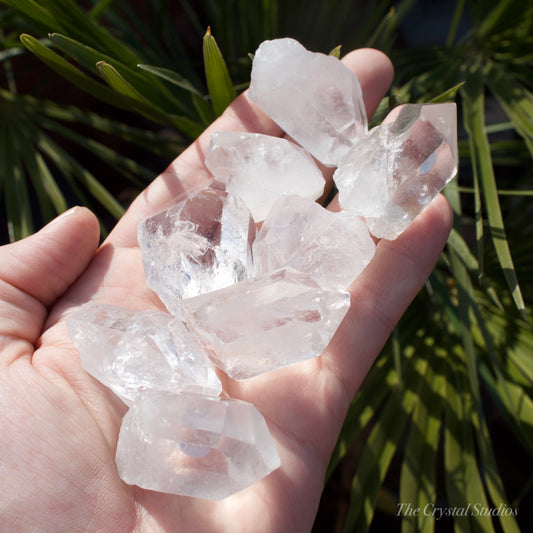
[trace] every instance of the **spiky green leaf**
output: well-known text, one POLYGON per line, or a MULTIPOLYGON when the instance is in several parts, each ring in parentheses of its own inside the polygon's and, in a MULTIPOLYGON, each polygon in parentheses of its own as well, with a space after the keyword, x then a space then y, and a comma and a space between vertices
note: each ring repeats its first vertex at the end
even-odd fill
POLYGON ((203 53, 205 70, 208 89, 214 111, 216 116, 220 116, 226 108, 233 100, 236 96, 230 75, 223 57, 217 44, 209 28, 203 38, 203 53))

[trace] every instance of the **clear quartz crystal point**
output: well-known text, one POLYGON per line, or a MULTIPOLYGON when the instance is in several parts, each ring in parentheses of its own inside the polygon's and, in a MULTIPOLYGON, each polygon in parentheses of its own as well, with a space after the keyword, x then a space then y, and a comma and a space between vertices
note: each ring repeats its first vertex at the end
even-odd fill
POLYGON ((344 208, 365 218, 371 233, 378 238, 394 239, 402 233, 412 221, 453 177, 457 169, 457 144, 456 107, 454 103, 439 104, 406 104, 393 110, 381 126, 374 128, 365 139, 358 144, 344 157, 334 175, 334 179, 339 191, 339 201, 344 208))
POLYGON ((212 136, 205 163, 207 167, 215 177, 226 183, 226 190, 239 196, 249 208, 256 223, 264 220, 273 202, 282 195, 298 194, 315 200, 323 194, 325 182, 322 173, 308 153, 300 147, 282 138, 259 134, 236 132, 215 132, 212 136))
POLYGON ((308 51, 298 42, 289 38, 262 42, 256 52, 253 61, 249 97, 256 104, 286 132, 322 163, 329 166, 336 166, 340 160, 360 138, 367 133, 367 119, 360 85, 354 73, 335 57, 308 51))
POLYGON ((297 196, 286 196, 276 202, 263 224, 253 245, 254 272, 256 276, 261 276, 283 267, 290 267, 309 274, 323 287, 328 286, 344 289, 355 279, 371 260, 375 250, 375 245, 363 220, 347 211, 333 213, 311 200, 297 196))
POLYGON ((227 288, 184 301, 184 307, 190 326, 204 343, 205 350, 215 367, 222 368, 232 379, 245 379, 320 355, 328 344, 349 308, 350 298, 348 293, 339 289, 323 288, 307 274, 286 267, 258 278, 249 279, 227 288))
POLYGON ((158 392, 146 393, 140 396, 126 414, 121 427, 116 456, 116 461, 120 477, 128 484, 134 484, 146 489, 213 500, 220 500, 255 483, 280 466, 280 460, 263 417, 252 404, 239 400, 209 397, 187 392, 158 392))
POLYGON ((90 303, 83 306, 67 319, 68 330, 72 341, 80 353, 81 362, 84 369, 119 396, 123 401, 130 404, 140 392, 149 389, 171 390, 189 385, 197 387, 206 394, 219 395, 222 389, 220 382, 192 335, 181 321, 166 313, 155 311, 133 311, 110 305, 90 303))
POLYGON ((206 188, 165 211, 142 221, 138 229, 138 240, 142 255, 147 284, 160 298, 172 314, 182 317, 181 300, 231 285, 247 277, 252 268, 251 245, 256 233, 256 226, 245 204, 235 195, 213 188, 206 188))

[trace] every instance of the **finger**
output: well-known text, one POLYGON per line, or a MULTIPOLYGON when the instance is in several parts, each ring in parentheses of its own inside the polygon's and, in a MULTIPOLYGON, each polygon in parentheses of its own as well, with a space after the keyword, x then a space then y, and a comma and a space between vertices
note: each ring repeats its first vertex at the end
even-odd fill
POLYGON ((391 333, 392 329, 425 282, 435 264, 446 241, 452 224, 451 210, 446 200, 439 195, 396 241, 380 240, 373 260, 349 288, 352 305, 328 347, 320 357, 247 380, 239 382, 228 380, 223 384, 230 396, 244 399, 253 403, 266 418, 275 424, 277 440, 282 443, 288 434, 294 439, 293 453, 300 456, 306 452, 318 458, 317 464, 325 468, 353 396, 391 333))
MULTIPOLYGON (((283 136, 282 130, 253 103, 244 92, 232 103, 220 118, 216 121, 186 150, 138 197, 110 236, 109 241, 122 246, 136 246, 136 227, 142 219, 163 210, 173 204, 179 196, 185 192, 205 184, 212 177, 205 165, 205 158, 212 133, 216 131, 236 131, 251 132, 277 136, 283 136)), ((370 49, 363 49, 350 52, 342 60, 357 76, 361 85, 367 114, 371 116, 388 89, 394 74, 391 62, 382 52, 370 49)), ((332 171, 323 169, 329 186, 331 182, 332 171)))
POLYGON ((369 118, 373 115, 390 86, 394 77, 394 68, 389 58, 380 51, 372 49, 359 49, 349 53, 343 58, 343 62, 356 74, 360 83, 363 95, 366 111, 369 118))
POLYGON ((10 339, 22 341, 22 343, 10 342, 11 350, 2 350, 2 359, 10 361, 19 354, 21 349, 27 349, 29 344, 33 346, 39 336, 48 310, 85 269, 97 249, 99 237, 99 226, 96 218, 87 208, 75 207, 57 218, 37 233, 20 241, 0 248, 0 335, 10 339))
POLYGON ((446 243, 453 221, 453 214, 447 200, 440 194, 411 224, 404 233, 392 241, 383 239, 378 243, 375 255, 367 267, 349 288, 352 304, 348 313, 324 355, 325 362, 331 372, 340 381, 350 398, 354 395, 364 377, 388 338, 392 330, 410 303, 424 284, 435 265, 442 250, 446 243))

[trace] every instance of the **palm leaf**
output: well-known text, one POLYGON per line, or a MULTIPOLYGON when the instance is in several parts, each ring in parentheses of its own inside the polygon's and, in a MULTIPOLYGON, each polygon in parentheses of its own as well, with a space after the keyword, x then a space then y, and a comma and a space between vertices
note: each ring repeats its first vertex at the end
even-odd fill
POLYGON ((525 316, 525 306, 508 244, 499 202, 493 167, 491 163, 491 155, 489 143, 485 129, 484 114, 484 98, 481 72, 478 71, 470 75, 462 91, 463 97, 465 101, 464 110, 465 127, 469 134, 472 146, 472 163, 474 175, 477 176, 482 186, 492 240, 509 287, 516 305, 520 312, 525 316))
POLYGON ((103 61, 112 65, 129 84, 135 87, 136 91, 144 95, 146 99, 163 108, 171 110, 176 109, 183 113, 187 113, 189 109, 186 105, 175 99, 162 83, 154 76, 148 73, 145 74, 136 69, 131 68, 116 60, 108 55, 68 37, 55 33, 50 35, 50 39, 53 44, 84 67, 96 74, 98 73, 97 64, 103 61))
POLYGON ((122 96, 125 100, 129 102, 132 109, 149 119, 155 122, 174 126, 193 139, 202 134, 203 128, 194 121, 186 117, 177 115, 169 114, 151 102, 125 79, 121 75, 113 66, 101 60, 97 65, 101 75, 111 88, 122 96))
POLYGON ((188 79, 173 71, 169 69, 163 68, 147 65, 139 64, 138 67, 143 70, 149 72, 154 75, 184 89, 189 92, 198 96, 203 96, 194 86, 188 79))
MULTIPOLYGON (((409 502, 416 508, 425 510, 436 504, 436 469, 439 438, 442 422, 443 399, 445 386, 445 378, 443 373, 445 350, 439 350, 438 357, 434 365, 428 368, 425 384, 420 393, 420 398, 414 410, 406 443, 400 478, 400 502, 409 502)), ((416 515, 406 515, 402 522, 402 533, 408 533, 418 531, 430 533, 434 531, 435 516, 416 515)))
POLYGON ((203 44, 204 64, 208 89, 214 111, 216 116, 220 116, 226 108, 236 96, 228 70, 224 60, 216 42, 209 29, 208 29, 204 37, 203 44))
POLYGON ((94 97, 122 109, 128 109, 130 105, 128 101, 109 88, 93 79, 71 64, 59 55, 51 50, 37 39, 30 35, 24 34, 19 38, 26 48, 27 48, 52 69, 67 80, 79 88, 89 93, 94 97))

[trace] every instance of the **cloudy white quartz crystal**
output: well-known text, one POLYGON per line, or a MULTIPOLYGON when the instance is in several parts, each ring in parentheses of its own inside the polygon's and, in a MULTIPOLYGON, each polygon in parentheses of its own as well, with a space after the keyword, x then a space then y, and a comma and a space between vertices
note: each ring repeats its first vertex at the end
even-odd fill
POLYGON ((298 41, 288 38, 262 42, 254 56, 249 93, 250 99, 256 104, 287 133, 316 158, 327 166, 336 166, 342 157, 351 149, 353 145, 367 133, 367 119, 360 84, 354 73, 335 57, 308 51, 298 41))
POLYGON ((160 311, 132 311, 112 305, 90 303, 84 305, 67 319, 68 330, 72 341, 80 353, 83 368, 102 383, 108 387, 126 403, 131 404, 142 391, 153 389, 162 390, 174 390, 179 387, 193 386, 211 395, 219 395, 222 389, 221 383, 200 349, 195 339, 180 320, 160 311))
POLYGON ((259 134, 239 132, 215 132, 212 136, 205 162, 207 167, 215 177, 225 183, 227 191, 238 195, 247 206, 256 222, 264 220, 275 200, 283 195, 298 194, 314 200, 323 194, 325 182, 322 173, 310 155, 300 147, 282 138, 259 134))
POLYGON ((214 175, 225 182, 226 191, 213 186, 191 194, 175 206, 140 223, 138 235, 147 282, 174 316, 156 311, 135 312, 111 306, 87 304, 67 320, 70 336, 79 350, 83 367, 130 405, 121 428, 115 460, 123 481, 148 489, 215 500, 222 499, 257 482, 281 465, 264 418, 252 404, 224 397, 221 384, 207 360, 235 379, 245 379, 320 355, 328 345, 349 308, 351 296, 344 290, 371 260, 375 247, 361 216, 376 237, 396 238, 455 174, 457 162, 456 118, 454 104, 400 106, 367 135, 367 122, 360 86, 354 74, 334 57, 311 53, 291 38, 264 42, 255 53, 249 97, 311 154, 326 165, 339 166, 334 175, 344 212, 330 213, 313 201, 323 193, 324 179, 311 158, 288 141, 258 134, 218 132, 213 137, 205 163, 214 175), (265 220, 252 248, 256 230, 254 220, 265 220))
POLYGON ((299 196, 291 195, 279 199, 274 205, 259 231, 253 246, 254 272, 256 276, 261 276, 283 267, 290 267, 309 274, 322 286, 334 287, 345 289, 357 277, 370 261, 374 254, 375 245, 363 220, 347 211, 332 212, 313 201, 299 196))
POLYGON ((439 104, 405 104, 394 109, 381 126, 375 128, 343 158, 334 174, 334 180, 339 190, 339 202, 345 209, 365 218, 371 233, 378 238, 394 239, 401 234, 414 219, 455 175, 457 168, 457 145, 456 106, 452 103, 439 104))
POLYGON ((121 427, 116 455, 116 461, 119 473, 124 481, 152 490, 219 501, 255 483, 280 466, 280 460, 264 418, 252 404, 235 399, 205 396, 185 391, 152 391, 141 395, 126 414, 121 427))
POLYGON ((184 309, 191 327, 203 342, 207 354, 213 364, 234 379, 245 379, 318 356, 322 353, 330 341, 349 308, 351 296, 343 290, 334 288, 323 288, 308 274, 289 268, 284 268, 257 278, 252 278, 220 290, 185 300, 184 309))
POLYGON ((147 284, 156 293, 172 314, 182 316, 180 300, 228 286, 248 277, 252 269, 251 246, 256 233, 256 227, 249 211, 239 197, 216 188, 207 187, 169 209, 142 221, 138 229, 138 240, 141 251, 147 284))

